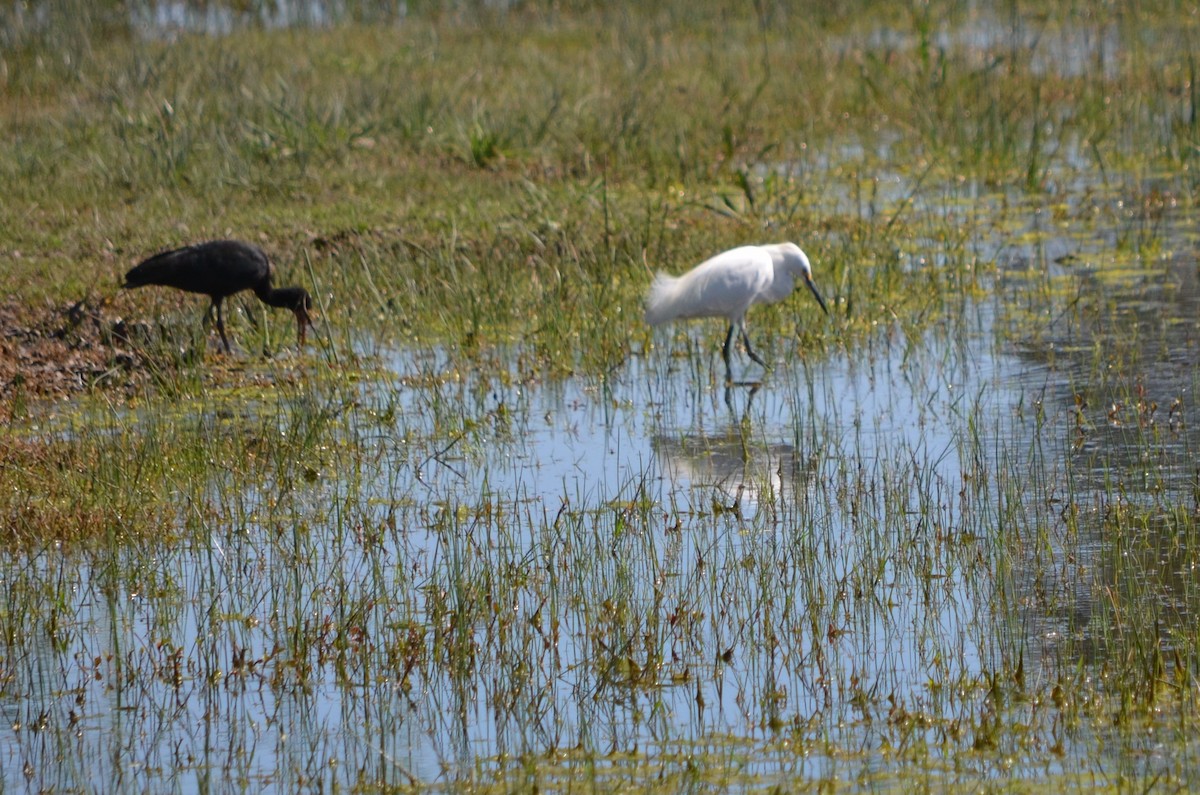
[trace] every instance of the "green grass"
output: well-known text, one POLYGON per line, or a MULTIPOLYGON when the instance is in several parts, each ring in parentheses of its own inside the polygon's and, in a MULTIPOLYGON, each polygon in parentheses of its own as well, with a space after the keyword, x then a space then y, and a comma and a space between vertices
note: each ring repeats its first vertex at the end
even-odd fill
MULTIPOLYGON (((595 278, 594 268, 623 281, 617 294, 594 297, 635 310, 646 267, 682 268, 721 245, 772 235, 795 238, 814 249, 823 283, 839 284, 850 263, 873 265, 886 254, 870 244, 878 225, 824 211, 823 196, 844 188, 847 169, 870 181, 885 164, 875 157, 845 160, 842 150, 887 140, 889 161, 922 163, 937 183, 954 176, 1040 189, 1045 171, 1075 153, 1117 171, 1129 157, 1171 168, 1188 163, 1187 128, 1159 119, 1188 117, 1188 98, 1169 82, 1186 76, 1143 43, 1116 79, 1085 67, 1080 74, 1032 74, 1027 62, 1005 51, 943 50, 927 42, 935 11, 893 24, 914 26, 900 45, 880 48, 844 22, 824 31, 802 16, 722 18, 703 8, 672 7, 649 17, 629 10, 524 18, 530 34, 487 14, 454 23, 417 18, 395 28, 338 27, 328 31, 238 32, 221 39, 192 35, 173 45, 98 38, 70 68, 31 45, 6 56, 6 153, 0 172, 14 191, 6 215, 6 247, 23 251, 5 286, 23 298, 113 285, 125 267, 145 253, 185 239, 231 233, 264 240, 285 266, 298 271, 302 250, 320 239, 370 231, 392 253, 406 241, 445 255, 449 239, 466 248, 457 263, 418 260, 414 266, 451 276, 472 296, 502 281, 514 292, 487 303, 502 327, 546 302, 544 279, 511 278, 514 267, 555 254, 595 278), (1133 140, 1163 142, 1134 152, 1133 140), (48 284, 46 268, 64 273, 48 284)), ((438 296, 403 308, 407 323, 437 329, 447 310, 478 323, 457 296, 438 296)), ((404 283, 376 295, 357 277, 325 288, 346 303, 402 297, 404 283)), ((887 244, 921 237, 902 223, 889 225, 887 244)), ((1072 20, 1030 22, 1052 40, 1072 20)), ((880 310, 869 293, 854 298, 871 320, 880 310)), ((1162 25, 1158 38, 1183 35, 1162 25)))

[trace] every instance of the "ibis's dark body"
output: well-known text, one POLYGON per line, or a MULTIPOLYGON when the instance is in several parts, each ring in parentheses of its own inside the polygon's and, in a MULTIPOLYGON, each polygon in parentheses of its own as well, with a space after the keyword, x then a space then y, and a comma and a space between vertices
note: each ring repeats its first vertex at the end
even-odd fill
POLYGON ((203 243, 161 253, 148 258, 127 272, 123 287, 132 288, 150 285, 166 286, 210 296, 212 302, 208 311, 209 316, 215 311, 218 329, 226 351, 230 350, 224 327, 222 305, 224 299, 243 290, 252 290, 259 299, 268 305, 291 310, 297 318, 299 343, 304 345, 307 327, 312 323, 307 310, 311 309, 311 297, 302 287, 272 288, 273 269, 265 253, 257 246, 233 240, 217 240, 203 243))

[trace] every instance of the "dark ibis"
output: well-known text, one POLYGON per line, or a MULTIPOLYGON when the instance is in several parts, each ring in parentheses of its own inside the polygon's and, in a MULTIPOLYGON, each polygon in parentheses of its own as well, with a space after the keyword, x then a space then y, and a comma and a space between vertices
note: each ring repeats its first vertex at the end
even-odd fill
POLYGON ((313 324, 309 314, 313 301, 305 289, 299 286, 272 288, 273 268, 266 254, 257 246, 234 240, 216 240, 202 243, 160 253, 150 257, 128 271, 122 286, 127 289, 151 285, 166 286, 210 296, 211 304, 205 317, 210 320, 215 310, 217 327, 227 354, 231 349, 224 328, 222 305, 224 299, 243 290, 251 289, 261 301, 269 306, 291 310, 297 319, 299 346, 305 345, 307 327, 313 324))

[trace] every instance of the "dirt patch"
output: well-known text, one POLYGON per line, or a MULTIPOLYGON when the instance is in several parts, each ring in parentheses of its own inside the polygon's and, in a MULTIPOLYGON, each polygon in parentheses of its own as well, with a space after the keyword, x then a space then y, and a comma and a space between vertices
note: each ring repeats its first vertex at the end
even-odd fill
POLYGON ((33 307, 11 300, 0 302, 0 416, 9 417, 14 402, 23 399, 50 399, 64 397, 98 388, 130 387, 137 380, 136 355, 124 345, 123 323, 106 315, 104 302, 84 300, 73 303, 33 307))

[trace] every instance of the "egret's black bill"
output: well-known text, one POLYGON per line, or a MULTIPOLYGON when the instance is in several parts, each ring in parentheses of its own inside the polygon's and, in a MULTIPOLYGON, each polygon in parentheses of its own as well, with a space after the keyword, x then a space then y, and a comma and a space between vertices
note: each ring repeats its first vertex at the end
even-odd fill
POLYGON ((810 280, 805 279, 806 283, 812 293, 820 306, 826 315, 830 314, 822 297, 818 291, 814 283, 810 280))

